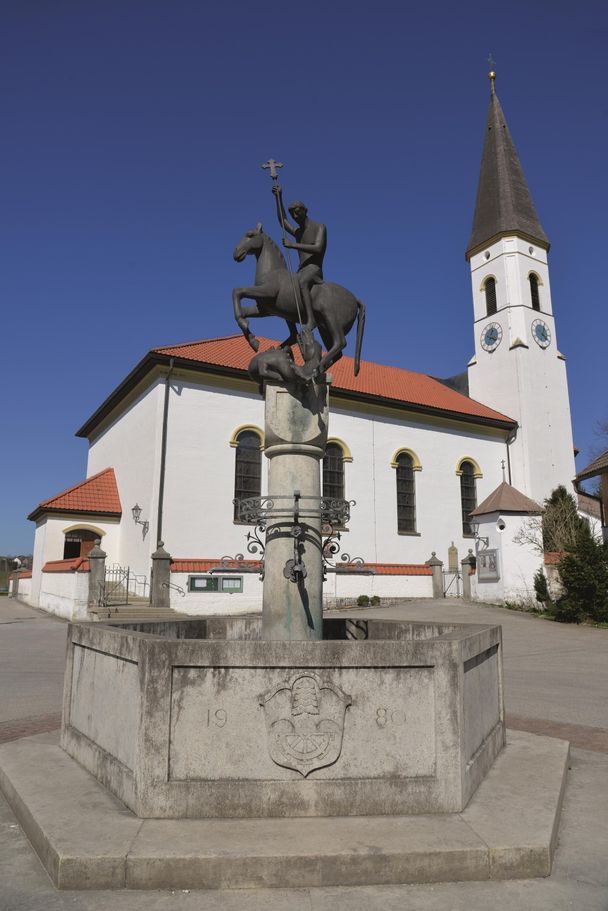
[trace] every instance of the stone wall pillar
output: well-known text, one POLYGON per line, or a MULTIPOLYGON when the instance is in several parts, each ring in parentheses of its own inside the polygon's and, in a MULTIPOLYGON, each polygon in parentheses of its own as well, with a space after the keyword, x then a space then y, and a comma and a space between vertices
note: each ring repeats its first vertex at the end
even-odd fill
POLYGON ((437 558, 436 552, 433 551, 430 559, 426 561, 426 565, 430 567, 432 571, 432 580, 433 598, 444 598, 443 581, 443 562, 437 558))
POLYGON ((17 569, 12 577, 11 581, 10 592, 10 597, 17 599, 19 592, 19 584, 20 574, 17 569))
POLYGON ((170 609, 170 566, 172 559, 170 555, 164 548, 163 541, 158 541, 158 548, 152 555, 151 591, 150 598, 150 603, 152 608, 157 608, 170 609))
POLYGON ((467 556, 461 561, 463 590, 463 598, 467 600, 471 600, 471 572, 475 564, 475 558, 471 549, 469 549, 467 556))
POLYGON ((89 612, 96 611, 103 605, 103 598, 105 582, 105 567, 106 553, 101 549, 100 545, 101 541, 98 537, 88 555, 90 569, 87 608, 89 612))
POLYGON ((263 592, 263 637, 268 640, 321 640, 323 631, 323 603, 322 599, 323 567, 320 505, 321 491, 320 463, 324 456, 328 427, 328 384, 324 378, 297 391, 267 382, 265 393, 265 456, 269 459, 268 476, 268 495, 273 504, 267 523, 265 553, 265 574, 263 592), (294 496, 299 491, 300 497, 298 503, 299 517, 294 522, 294 496), (297 571, 302 563, 306 574, 297 571))

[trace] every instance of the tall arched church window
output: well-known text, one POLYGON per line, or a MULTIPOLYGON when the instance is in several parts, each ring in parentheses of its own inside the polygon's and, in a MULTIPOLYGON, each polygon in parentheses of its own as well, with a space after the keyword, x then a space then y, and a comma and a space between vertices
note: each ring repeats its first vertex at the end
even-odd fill
POLYGON ((323 463, 323 498, 332 498, 343 499, 345 490, 344 477, 344 453, 340 445, 336 443, 329 442, 326 447, 323 463))
MULTIPOLYGON (((235 500, 251 497, 259 497, 261 493, 261 437, 253 430, 244 430, 236 435, 235 473, 234 496, 235 500)), ((234 520, 239 521, 237 507, 235 503, 234 520)))
POLYGON ((470 514, 477 504, 475 467, 471 461, 465 460, 460 463, 460 477, 461 499, 462 521, 462 531, 464 536, 473 536, 473 530, 471 525, 470 514))
POLYGON ((539 281, 537 276, 532 272, 529 276, 530 289, 532 308, 537 311, 540 311, 539 281))
POLYGON ((485 280, 484 286, 486 302, 486 307, 487 315, 494 315, 497 311, 496 284, 495 278, 490 277, 485 280))
POLYGON ((415 477, 414 472, 414 462, 412 456, 403 452, 397 455, 396 460, 397 523, 399 533, 416 533, 416 528, 415 477))

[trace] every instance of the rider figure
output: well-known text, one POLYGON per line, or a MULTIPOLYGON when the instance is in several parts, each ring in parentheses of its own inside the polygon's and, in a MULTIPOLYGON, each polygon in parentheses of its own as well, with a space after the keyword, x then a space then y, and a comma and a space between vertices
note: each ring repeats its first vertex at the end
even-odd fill
POLYGON ((311 289, 313 285, 323 283, 323 263, 327 242, 327 234, 325 225, 313 221, 307 217, 307 208, 302 201, 295 201, 289 205, 288 210, 297 225, 292 225, 287 219, 283 204, 281 187, 276 183, 273 189, 276 201, 279 222, 284 229, 295 238, 295 243, 288 241, 284 236, 283 244, 286 248, 297 250, 299 257, 299 266, 297 274, 306 320, 303 329, 312 331, 315 327, 312 305, 311 289))

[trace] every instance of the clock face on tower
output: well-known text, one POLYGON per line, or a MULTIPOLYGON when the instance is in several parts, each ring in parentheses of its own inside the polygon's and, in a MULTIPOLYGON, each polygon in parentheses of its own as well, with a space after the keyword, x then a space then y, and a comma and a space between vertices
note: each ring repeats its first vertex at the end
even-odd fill
POLYGON ((481 335, 481 344, 484 349, 489 352, 493 352, 499 345, 502 339, 503 332, 499 323, 492 322, 483 329, 481 335))
POLYGON ((547 348, 551 341, 551 333, 547 324, 542 319, 535 319, 532 323, 531 330, 532 328, 532 334, 535 341, 541 348, 547 348))

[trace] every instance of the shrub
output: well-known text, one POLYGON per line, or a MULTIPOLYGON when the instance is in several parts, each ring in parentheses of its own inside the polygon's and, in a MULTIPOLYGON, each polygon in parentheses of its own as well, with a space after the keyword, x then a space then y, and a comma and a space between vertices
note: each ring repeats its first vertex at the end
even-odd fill
POLYGON ((373 595, 370 600, 370 604, 374 606, 380 605, 381 601, 381 600, 379 596, 377 595, 373 595))
POLYGON ((362 594, 358 596, 357 601, 357 605, 360 606, 365 606, 369 605, 370 601, 370 600, 369 596, 365 594, 362 594))
POLYGON ((537 601, 546 606, 551 602, 550 594, 549 593, 547 579, 541 567, 534 576, 534 588, 537 601))

